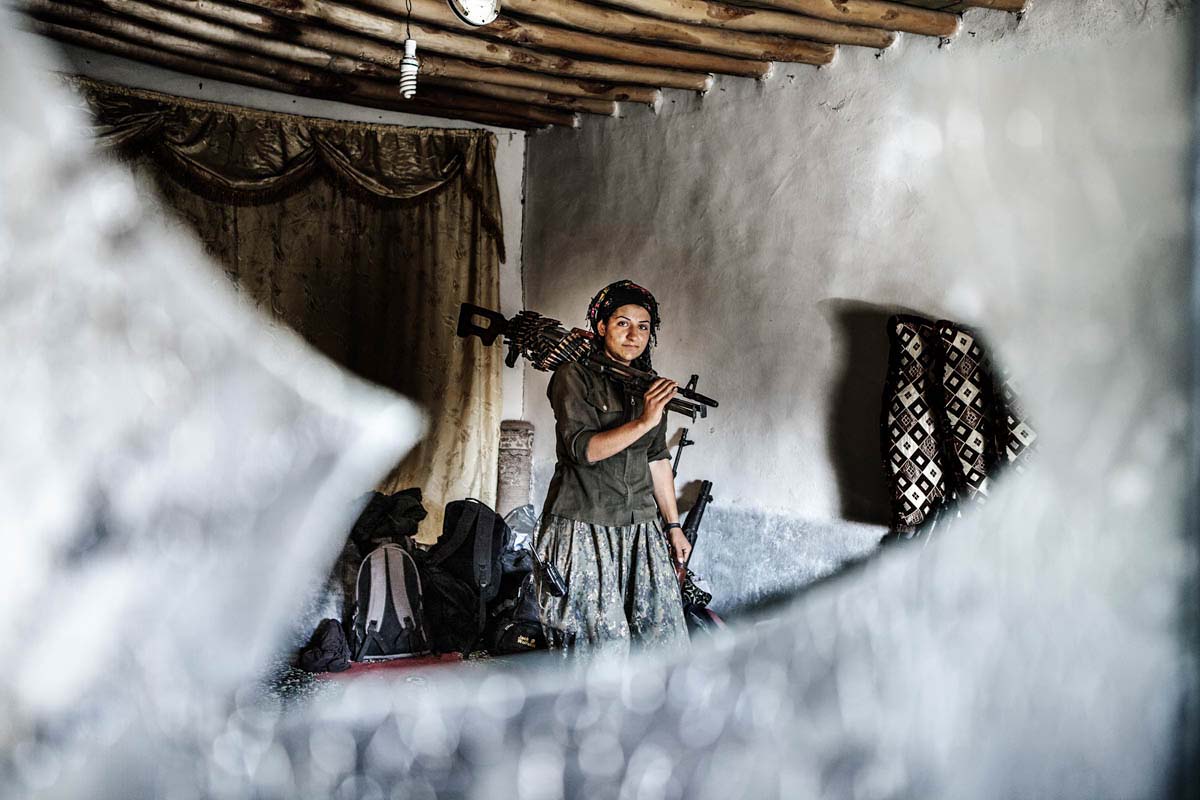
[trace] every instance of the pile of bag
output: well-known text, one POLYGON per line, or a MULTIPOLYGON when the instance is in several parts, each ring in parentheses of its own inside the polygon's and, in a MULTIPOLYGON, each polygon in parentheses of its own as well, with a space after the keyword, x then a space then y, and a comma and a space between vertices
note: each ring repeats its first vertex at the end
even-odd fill
POLYGON ((418 488, 393 495, 374 495, 355 524, 347 546, 364 553, 349 589, 352 595, 345 607, 352 612, 346 620, 323 619, 299 658, 299 667, 314 672, 345 670, 353 661, 370 661, 436 653, 485 651, 496 656, 546 648, 533 581, 533 555, 528 547, 518 547, 509 525, 487 505, 473 499, 450 502, 446 507, 442 535, 430 549, 419 548, 413 540, 419 520, 425 517, 418 488))

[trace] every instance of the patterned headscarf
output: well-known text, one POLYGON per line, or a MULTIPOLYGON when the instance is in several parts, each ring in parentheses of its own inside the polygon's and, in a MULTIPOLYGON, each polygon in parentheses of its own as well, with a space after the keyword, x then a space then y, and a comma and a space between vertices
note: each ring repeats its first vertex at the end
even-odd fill
POLYGON ((592 331, 598 334, 599 323, 608 320, 617 309, 625 305, 637 305, 646 309, 650 315, 650 337, 646 351, 633 362, 634 367, 647 371, 651 371, 650 347, 657 344, 657 332, 661 322, 657 301, 647 289, 627 279, 614 282, 600 290, 590 302, 587 315, 592 331))

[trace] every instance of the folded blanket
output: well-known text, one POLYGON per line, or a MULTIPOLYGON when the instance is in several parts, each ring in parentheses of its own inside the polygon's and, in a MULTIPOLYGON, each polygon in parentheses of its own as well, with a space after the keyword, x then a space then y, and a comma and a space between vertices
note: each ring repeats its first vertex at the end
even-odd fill
POLYGON ((1019 464, 1029 456, 1037 434, 1025 416, 1009 374, 996 369, 979 334, 967 326, 947 320, 934 321, 914 315, 896 315, 889 319, 890 355, 884 392, 881 427, 883 457, 892 503, 891 529, 896 533, 909 535, 933 519, 953 501, 985 502, 991 480, 1004 466, 1019 464))

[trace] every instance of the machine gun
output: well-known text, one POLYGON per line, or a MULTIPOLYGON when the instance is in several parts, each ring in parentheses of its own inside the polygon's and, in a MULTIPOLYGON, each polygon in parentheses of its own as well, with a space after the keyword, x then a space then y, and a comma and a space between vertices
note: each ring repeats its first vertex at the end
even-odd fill
MULTIPOLYGON (((523 355, 539 371, 553 371, 564 364, 573 361, 621 383, 632 393, 644 394, 659 376, 610 359, 596 344, 597 338, 593 333, 577 328, 568 330, 557 320, 526 310, 509 320, 498 312, 463 302, 458 320, 457 335, 464 338, 477 335, 485 346, 490 346, 503 335, 507 350, 505 365, 514 367, 518 357, 523 355), (478 324, 477 319, 486 321, 486 325, 478 324)), ((690 379, 667 404, 667 410, 686 415, 693 420, 706 417, 708 408, 717 408, 718 402, 695 391, 698 375, 692 375, 690 379)))

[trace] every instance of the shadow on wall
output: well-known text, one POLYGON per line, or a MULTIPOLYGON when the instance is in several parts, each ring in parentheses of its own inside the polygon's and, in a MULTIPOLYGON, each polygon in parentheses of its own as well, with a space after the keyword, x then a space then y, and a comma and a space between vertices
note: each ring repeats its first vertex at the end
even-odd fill
POLYGON ((881 532, 878 526, 851 523, 844 520, 799 518, 760 509, 748 509, 715 504, 722 502, 719 486, 714 489, 716 499, 706 514, 695 548, 691 568, 706 580, 714 596, 711 606, 728 619, 751 616, 776 610, 808 586, 841 572, 850 565, 870 556, 878 547, 881 532))
POLYGON ((897 313, 917 313, 897 307, 886 307, 844 298, 828 298, 816 304, 831 327, 836 353, 840 354, 841 368, 830 403, 829 436, 829 457, 837 478, 842 518, 848 521, 884 525, 889 523, 890 508, 885 479, 880 436, 881 401, 888 364, 889 341, 886 327, 888 318, 897 313))

